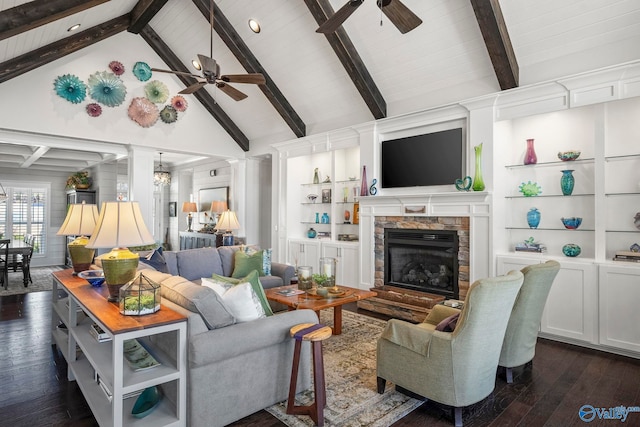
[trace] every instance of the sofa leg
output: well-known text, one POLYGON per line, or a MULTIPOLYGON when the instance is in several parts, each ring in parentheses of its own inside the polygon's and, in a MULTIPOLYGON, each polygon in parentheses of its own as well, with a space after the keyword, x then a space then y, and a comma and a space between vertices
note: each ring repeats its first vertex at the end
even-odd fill
POLYGON ((505 370, 506 381, 508 384, 512 384, 513 382, 513 369, 509 367, 506 367, 505 370))
POLYGON ((454 407, 454 423, 455 427, 461 427, 463 426, 462 417, 462 408, 460 407, 454 407))
POLYGON ((377 391, 379 394, 383 394, 385 390, 386 385, 386 381, 384 378, 378 377, 377 378, 377 391))

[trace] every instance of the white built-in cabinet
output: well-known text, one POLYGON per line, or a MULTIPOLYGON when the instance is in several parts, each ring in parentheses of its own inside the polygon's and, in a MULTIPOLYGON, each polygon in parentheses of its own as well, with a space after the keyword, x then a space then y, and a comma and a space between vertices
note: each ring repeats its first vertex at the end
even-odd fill
POLYGON ((494 239, 497 274, 549 259, 558 259, 562 267, 553 285, 545 307, 540 330, 542 336, 595 347, 636 357, 640 357, 640 331, 636 326, 640 321, 637 303, 640 299, 640 263, 612 261, 616 251, 627 250, 635 243, 640 243, 640 231, 634 223, 634 217, 640 210, 640 128, 640 96, 527 116, 516 113, 510 118, 508 107, 497 114, 509 119, 495 122, 494 207, 494 239), (515 244, 531 237, 547 246, 547 252, 540 254, 514 252, 515 244), (576 184, 573 193, 567 196, 562 195, 560 184, 561 170, 572 169, 576 184), (534 138, 538 163, 533 165, 522 165, 528 138, 534 138), (542 192, 538 197, 524 197, 518 190, 519 185, 530 181, 541 186, 542 192), (541 212, 540 224, 536 230, 527 225, 527 213, 533 206, 541 212), (566 230, 560 219, 568 216, 582 217, 582 225, 576 230, 566 230), (581 150, 579 161, 561 162, 557 156, 558 151, 581 150), (582 247, 578 257, 566 257, 561 249, 568 242, 582 247))
POLYGON ((279 151, 278 174, 278 211, 274 216, 278 218, 278 258, 294 266, 307 265, 313 267, 314 274, 318 272, 320 256, 337 258, 337 280, 339 284, 357 287, 359 283, 359 225, 355 218, 361 183, 359 135, 354 131, 311 137, 273 146, 279 151), (315 237, 311 237, 310 228, 316 232, 315 237), (318 180, 313 180, 317 170, 318 180))

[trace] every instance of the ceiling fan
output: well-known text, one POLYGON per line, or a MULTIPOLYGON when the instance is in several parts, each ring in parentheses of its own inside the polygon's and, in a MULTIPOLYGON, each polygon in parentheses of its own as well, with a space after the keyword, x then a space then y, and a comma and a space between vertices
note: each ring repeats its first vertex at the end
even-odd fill
MULTIPOLYGON (((421 24, 422 20, 410 10, 399 0, 377 0, 377 5, 387 17, 398 29, 403 34, 409 32, 421 24)), ((316 31, 319 33, 331 33, 337 30, 356 9, 362 4, 364 0, 349 0, 348 2, 324 22, 316 31)))
POLYGON ((213 33, 214 11, 213 0, 210 1, 210 55, 206 56, 201 54, 197 54, 202 74, 202 76, 186 72, 167 70, 152 68, 152 71, 170 73, 194 78, 198 81, 179 92, 181 94, 191 94, 202 88, 208 84, 213 84, 219 89, 233 99, 239 101, 247 98, 247 95, 227 83, 241 83, 262 85, 266 83, 265 77, 260 73, 234 74, 221 75, 220 66, 213 57, 213 33))

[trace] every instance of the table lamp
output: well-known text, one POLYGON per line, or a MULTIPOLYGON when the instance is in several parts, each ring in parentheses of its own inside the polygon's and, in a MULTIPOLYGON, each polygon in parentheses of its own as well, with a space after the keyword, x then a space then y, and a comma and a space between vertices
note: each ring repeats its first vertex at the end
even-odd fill
POLYGON ((197 212, 197 207, 195 202, 183 202, 182 208, 182 212, 184 213, 188 213, 187 218, 188 227, 187 231, 192 233, 192 222, 193 218, 192 216, 192 212, 197 212))
POLYGON ((71 236, 79 236, 67 245, 75 276, 78 273, 89 269, 94 258, 95 250, 90 248, 86 248, 89 238, 94 229, 99 216, 96 204, 71 204, 68 209, 66 217, 56 235, 71 236))
POLYGON ((223 241, 223 246, 229 246, 233 245, 233 237, 232 230, 236 230, 240 228, 240 226, 235 212, 227 210, 222 213, 218 222, 217 227, 218 230, 224 230, 223 241))
POLYGON ((102 202, 99 219, 87 245, 90 248, 114 248, 111 252, 99 256, 110 295, 108 300, 112 302, 118 302, 120 288, 135 277, 139 261, 139 255, 129 251, 128 246, 141 246, 155 243, 155 240, 145 225, 138 202, 102 202))

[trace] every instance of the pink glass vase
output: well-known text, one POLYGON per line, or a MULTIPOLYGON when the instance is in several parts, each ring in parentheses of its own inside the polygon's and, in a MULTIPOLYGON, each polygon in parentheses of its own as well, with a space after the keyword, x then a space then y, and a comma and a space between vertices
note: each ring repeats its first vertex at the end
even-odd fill
POLYGON ((524 162, 525 165, 536 164, 537 162, 537 157, 535 151, 534 143, 534 139, 527 139, 527 147, 525 155, 524 162))
POLYGON ((363 166, 362 177, 361 183, 360 196, 369 196, 369 189, 367 181, 366 170, 366 166, 363 166))

